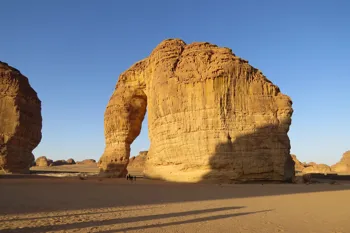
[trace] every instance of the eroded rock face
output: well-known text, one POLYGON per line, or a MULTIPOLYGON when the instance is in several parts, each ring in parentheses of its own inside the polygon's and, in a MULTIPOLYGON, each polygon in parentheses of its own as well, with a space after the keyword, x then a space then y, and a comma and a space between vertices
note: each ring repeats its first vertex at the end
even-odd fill
POLYGON ((290 155, 290 143, 287 133, 291 124, 292 102, 290 98, 280 92, 279 88, 272 83, 257 69, 249 65, 247 61, 235 56, 230 49, 224 48, 208 43, 194 43, 186 45, 184 41, 177 39, 168 39, 159 44, 146 59, 136 63, 121 75, 105 112, 105 130, 106 148, 98 164, 101 170, 113 173, 117 176, 125 175, 130 153, 130 145, 139 134, 147 106, 148 110, 149 137, 151 143, 146 162, 144 172, 149 177, 173 181, 196 182, 206 179, 213 180, 282 180, 291 179, 294 175, 294 163, 290 155))
POLYGON ((341 173, 350 173, 350 151, 348 151, 344 153, 340 161, 331 167, 331 168, 334 172, 341 173))
POLYGON ((0 61, 0 165, 6 172, 21 173, 27 173, 34 160, 32 152, 40 142, 42 137, 41 132, 42 125, 41 108, 41 102, 38 97, 36 92, 32 89, 26 77, 21 74, 18 70, 0 61))

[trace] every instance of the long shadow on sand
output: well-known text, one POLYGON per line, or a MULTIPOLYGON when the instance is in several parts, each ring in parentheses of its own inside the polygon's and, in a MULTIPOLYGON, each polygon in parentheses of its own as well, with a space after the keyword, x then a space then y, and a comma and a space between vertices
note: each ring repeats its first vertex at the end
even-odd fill
POLYGON ((98 211, 94 210, 93 212, 83 212, 71 214, 59 214, 49 215, 37 217, 28 217, 20 218, 16 217, 12 219, 0 220, 0 222, 7 222, 18 221, 25 220, 23 221, 32 220, 48 219, 53 218, 58 218, 65 217, 63 218, 70 217, 78 217, 83 215, 85 216, 90 215, 103 214, 107 214, 121 212, 136 211, 140 211, 159 208, 161 207, 150 207, 148 208, 140 208, 126 209, 118 210, 112 211, 114 210, 104 211, 98 211))
POLYGON ((313 185, 295 184, 267 184, 263 185, 259 184, 193 184, 173 183, 158 181, 141 180, 131 183, 118 179, 106 179, 100 182, 96 180, 87 180, 83 181, 76 179, 42 179, 38 180, 27 179, 14 182, 6 182, 0 181, 0 190, 1 194, 0 209, 0 216, 6 214, 26 214, 30 213, 66 211, 121 207, 171 203, 179 203, 195 201, 201 201, 231 199, 253 197, 294 194, 316 192, 338 191, 343 190, 350 190, 350 185, 312 184, 313 185))
MULTIPOLYGON (((17 179, 0 179, 0 216, 6 214, 23 214, 54 211, 60 211, 96 209, 171 203, 179 203, 195 201, 202 201, 267 196, 329 191, 350 190, 350 185, 344 184, 340 185, 320 184, 308 185, 298 184, 229 184, 225 185, 200 183, 196 184, 175 183, 160 181, 153 181, 145 179, 131 183, 123 179, 110 179, 106 178, 100 181, 96 178, 82 181, 76 178, 67 178, 27 179, 22 177, 17 179)), ((217 152, 210 161, 212 169, 202 180, 214 177, 224 180, 232 180, 232 174, 237 174, 237 170, 231 173, 229 171, 243 166, 241 177, 248 178, 256 171, 264 173, 264 179, 273 179, 276 173, 274 169, 282 166, 275 166, 275 158, 282 154, 289 154, 289 139, 280 127, 268 126, 257 130, 255 133, 242 136, 233 140, 228 134, 228 142, 217 146, 217 152), (253 151, 254 158, 260 162, 254 163, 251 158, 246 161, 241 151, 253 151), (280 149, 272 153, 268 146, 280 149), (265 162, 267 166, 262 166, 265 162), (249 173, 245 171, 254 171, 249 173)), ((287 160, 286 167, 293 166, 287 160)), ((280 174, 288 178, 291 174, 280 174)))
POLYGON ((98 233, 105 233, 122 232, 134 230, 141 230, 153 228, 165 227, 175 225, 203 222, 228 218, 236 217, 241 216, 266 212, 272 211, 270 210, 264 210, 262 211, 246 212, 240 213, 228 214, 224 215, 220 215, 205 217, 188 220, 173 222, 169 223, 157 224, 147 225, 134 227, 130 227, 114 230, 101 231, 98 233))
MULTIPOLYGON (((116 219, 110 219, 97 221, 81 222, 66 224, 50 226, 28 227, 23 228, 14 230, 6 229, 1 232, 8 232, 25 233, 32 232, 30 233, 53 231, 68 230, 85 228, 92 227, 100 227, 113 225, 118 224, 124 224, 133 223, 151 220, 161 220, 169 218, 191 216, 201 214, 212 214, 216 212, 225 211, 230 211, 243 208, 245 207, 221 207, 223 208, 218 208, 198 210, 172 213, 141 216, 131 217, 116 219)), ((245 215, 265 212, 272 211, 270 210, 262 210, 264 211, 247 212, 227 214, 218 215, 187 220, 160 224, 156 224, 133 227, 129 227, 121 229, 112 230, 104 231, 104 233, 111 232, 121 232, 131 230, 145 229, 182 224, 199 222, 227 218, 235 217, 245 215)))

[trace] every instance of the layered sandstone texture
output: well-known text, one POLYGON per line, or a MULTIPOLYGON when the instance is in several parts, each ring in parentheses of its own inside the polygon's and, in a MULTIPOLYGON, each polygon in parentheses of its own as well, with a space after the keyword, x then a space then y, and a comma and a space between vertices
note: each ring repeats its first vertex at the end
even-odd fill
POLYGON ((294 175, 294 163, 290 155, 290 143, 287 133, 291 124, 292 102, 289 97, 281 93, 279 88, 266 78, 261 71, 249 65, 247 61, 238 57, 228 48, 219 47, 213 44, 196 42, 188 45, 180 39, 169 39, 160 43, 147 58, 136 63, 120 75, 116 87, 105 112, 105 135, 106 145, 104 153, 99 162, 100 169, 118 176, 125 176, 130 153, 130 145, 139 134, 146 111, 148 108, 148 125, 150 144, 144 171, 145 175, 151 178, 158 178, 171 181, 194 182, 205 180, 222 180, 226 181, 245 180, 290 180, 294 175))
POLYGON ((350 151, 348 151, 344 153, 340 161, 331 167, 334 172, 340 173, 344 173, 349 174, 350 172, 350 151))
POLYGON ((16 69, 0 61, 0 168, 3 168, 6 172, 21 173, 27 173, 34 161, 34 157, 32 153, 33 149, 38 145, 41 140, 42 119, 41 112, 41 102, 38 97, 37 94, 30 85, 28 79, 16 69))

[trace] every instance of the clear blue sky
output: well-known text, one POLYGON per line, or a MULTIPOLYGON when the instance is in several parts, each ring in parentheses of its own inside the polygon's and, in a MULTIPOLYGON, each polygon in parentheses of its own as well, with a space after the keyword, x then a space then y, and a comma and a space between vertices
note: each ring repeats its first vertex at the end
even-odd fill
MULTIPOLYGON (((289 133, 292 145, 292 151, 303 161, 312 161, 331 164, 339 160, 343 152, 350 149, 350 1, 345 0, 329 1, 296 0, 292 1, 269 0, 243 1, 229 0, 225 1, 191 0, 182 1, 150 0, 129 1, 106 0, 100 1, 84 0, 27 1, 21 0, 1 1, 0 59, 15 67, 28 77, 33 88, 37 91, 42 103, 43 127, 43 137, 40 144, 34 152, 35 156, 47 156, 53 159, 66 159, 72 157, 77 160, 85 158, 99 158, 104 149, 103 115, 120 73, 137 61, 146 57, 157 44, 167 38, 180 38, 189 43, 196 41, 205 41, 231 48, 239 56, 249 60, 250 64, 258 68, 285 93, 293 99, 294 112, 291 129, 289 133)), ((132 146, 132 155, 136 155, 139 150, 147 150, 149 145, 146 122, 144 122, 142 132, 132 146)))

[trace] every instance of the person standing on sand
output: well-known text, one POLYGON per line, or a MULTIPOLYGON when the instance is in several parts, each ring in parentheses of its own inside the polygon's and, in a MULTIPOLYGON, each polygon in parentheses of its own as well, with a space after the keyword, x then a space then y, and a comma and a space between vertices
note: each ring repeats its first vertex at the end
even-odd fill
POLYGON ((126 179, 132 181, 130 182, 135 181, 136 181, 136 176, 132 176, 129 174, 127 174, 126 177, 126 179))

